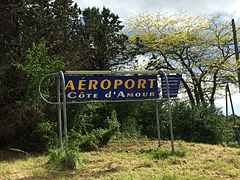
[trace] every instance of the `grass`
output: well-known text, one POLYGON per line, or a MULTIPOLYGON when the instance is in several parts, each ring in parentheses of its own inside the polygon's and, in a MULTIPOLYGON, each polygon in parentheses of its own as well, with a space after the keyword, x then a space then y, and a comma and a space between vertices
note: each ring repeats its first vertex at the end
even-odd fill
MULTIPOLYGON (((48 165, 49 155, 44 155, 34 156, 30 155, 19 158, 15 157, 13 158, 1 159, 0 164, 0 179, 125 179, 160 179, 164 180, 187 179, 239 179, 240 175, 240 150, 237 148, 226 147, 214 145, 200 144, 180 142, 175 142, 175 156, 170 156, 170 142, 164 141, 159 149, 156 141, 140 140, 131 140, 129 141, 115 141, 104 147, 96 151, 81 153, 81 155, 85 160, 84 165, 79 168, 74 170, 58 169, 52 167, 48 165)), ((1 156, 5 153, 4 151, 0 152, 1 156)))
POLYGON ((141 149, 139 152, 145 155, 149 155, 154 159, 166 159, 172 156, 173 155, 177 157, 184 157, 186 155, 187 151, 185 147, 181 144, 179 144, 179 145, 175 151, 174 150, 174 154, 172 154, 172 150, 171 150, 168 148, 160 147, 145 149, 141 149))

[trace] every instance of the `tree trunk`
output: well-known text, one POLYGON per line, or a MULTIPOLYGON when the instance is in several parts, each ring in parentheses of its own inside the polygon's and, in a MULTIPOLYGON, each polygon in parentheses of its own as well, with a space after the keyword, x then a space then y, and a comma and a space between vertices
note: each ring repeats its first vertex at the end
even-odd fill
POLYGON ((213 86, 210 99, 209 100, 210 104, 213 105, 214 105, 214 103, 215 99, 214 99, 216 91, 217 85, 216 81, 217 77, 217 75, 219 70, 218 68, 214 74, 213 79, 213 86))
POLYGON ((188 96, 188 97, 192 106, 195 106, 196 105, 195 102, 193 95, 190 88, 187 84, 185 80, 183 78, 182 81, 183 85, 187 92, 188 96))

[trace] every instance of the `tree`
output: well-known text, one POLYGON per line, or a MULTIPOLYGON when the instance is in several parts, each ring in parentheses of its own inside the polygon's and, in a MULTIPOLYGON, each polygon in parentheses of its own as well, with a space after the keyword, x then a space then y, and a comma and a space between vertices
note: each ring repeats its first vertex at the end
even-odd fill
POLYGON ((73 39, 75 48, 78 47, 79 52, 75 52, 72 56, 72 60, 70 63, 70 68, 73 69, 79 68, 79 64, 83 69, 98 69, 103 70, 109 69, 112 63, 117 57, 121 55, 121 51, 124 46, 125 41, 127 40, 127 36, 119 33, 122 30, 123 26, 120 21, 118 16, 111 12, 109 9, 105 8, 101 11, 97 8, 86 8, 82 13, 82 17, 75 23, 75 27, 73 39))
MULTIPOLYGON (((7 1, 9 0, 0 2, 0 40, 1 44, 0 49, 0 113, 8 115, 8 117, 0 116, 0 122, 7 127, 12 123, 16 125, 1 134, 1 145, 15 141, 21 138, 14 135, 23 129, 22 126, 26 121, 33 124, 40 118, 55 118, 43 104, 39 107, 38 94, 36 89, 41 76, 48 73, 57 71, 62 68, 64 63, 69 70, 78 69, 108 69, 111 63, 118 55, 123 44, 127 37, 118 33, 123 27, 118 17, 109 10, 105 8, 101 11, 96 8, 88 8, 82 11, 72 0, 33 0, 7 1), (44 112, 44 117, 39 117, 39 112, 44 112), (34 109, 33 104, 38 107, 34 109)), ((31 128, 26 130, 25 134, 30 134, 34 130, 31 128)))
POLYGON ((192 105, 207 103, 214 104, 218 87, 221 87, 222 83, 222 77, 227 77, 231 79, 234 76, 233 71, 233 65, 231 57, 235 54, 233 54, 231 28, 229 19, 215 16, 207 17, 198 16, 188 17, 184 13, 180 12, 179 14, 168 15, 163 13, 158 13, 154 15, 144 14, 136 17, 129 20, 129 26, 133 33, 133 34, 130 38, 133 43, 137 40, 142 47, 141 49, 141 53, 150 56, 149 60, 148 69, 159 69, 174 70, 184 75, 183 76, 182 83, 192 105))

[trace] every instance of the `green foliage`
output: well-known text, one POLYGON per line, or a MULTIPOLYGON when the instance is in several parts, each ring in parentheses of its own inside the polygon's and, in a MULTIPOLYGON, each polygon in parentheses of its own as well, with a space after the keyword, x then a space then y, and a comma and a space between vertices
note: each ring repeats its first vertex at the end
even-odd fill
POLYGON ((123 28, 123 24, 122 26, 118 16, 113 13, 108 9, 104 7, 101 12, 98 8, 92 7, 94 8, 86 8, 82 13, 83 17, 82 20, 82 27, 80 28, 80 32, 85 32, 78 35, 81 37, 78 43, 81 47, 82 51, 83 51, 81 55, 83 57, 78 57, 78 61, 81 60, 85 62, 84 67, 86 69, 98 69, 102 70, 110 68, 111 64, 116 63, 116 59, 121 59, 122 50, 127 39, 127 36, 119 33, 123 28))
MULTIPOLYGON (((225 142, 220 145, 224 146, 224 147, 240 148, 240 145, 237 143, 237 141, 235 141, 235 139, 234 139, 234 142, 231 142, 231 141, 230 142, 228 141, 228 142, 225 142)), ((234 137, 235 138, 235 137, 234 137)))
MULTIPOLYGON (((48 73, 57 72, 65 69, 65 64, 57 58, 49 55, 49 50, 50 48, 46 46, 46 43, 42 42, 41 43, 37 45, 34 42, 32 48, 27 50, 26 55, 26 61, 23 63, 17 63, 16 66, 24 71, 25 73, 28 77, 28 84, 26 88, 26 99, 30 102, 36 107, 39 103, 40 97, 38 91, 38 85, 41 78, 48 73)), ((42 88, 46 91, 44 91, 46 96, 48 93, 48 89, 49 85, 51 85, 49 81, 47 85, 46 83, 42 88)))
POLYGON ((226 123, 224 116, 221 114, 220 110, 213 106, 207 104, 198 106, 192 107, 188 104, 184 102, 180 102, 173 105, 173 122, 175 138, 184 140, 188 141, 208 143, 219 144, 217 143, 225 142, 233 136, 232 125, 231 123, 226 123))
MULTIPOLYGON (((172 156, 172 154, 171 149, 169 149, 162 147, 156 147, 158 148, 143 149, 139 151, 141 154, 145 154, 149 155, 154 159, 166 159, 171 156, 172 156)), ((187 150, 181 143, 178 148, 174 150, 174 156, 181 157, 182 157, 186 156, 187 150)))
POLYGON ((151 158, 158 159, 165 159, 171 156, 171 151, 166 149, 160 148, 156 148, 152 149, 144 149, 140 150, 140 153, 148 154, 149 155, 153 157, 151 158))
POLYGON ((94 130, 90 133, 86 135, 84 135, 82 140, 79 145, 79 148, 83 151, 87 151, 96 150, 98 148, 103 146, 107 144, 111 137, 112 136, 114 135, 114 133, 112 134, 110 130, 102 129, 96 129, 98 130, 94 130))
MULTIPOLYGON (((142 128, 141 129, 141 133, 142 135, 146 135, 151 138, 152 137, 156 137, 157 135, 157 131, 156 114, 156 102, 142 102, 138 104, 140 104, 139 115, 139 123, 142 128)), ((163 102, 159 102, 159 107, 160 107, 159 111, 159 115, 166 115, 166 110, 163 105, 163 102)))
MULTIPOLYGON (((15 110, 12 115, 16 115, 14 119, 10 118, 13 122, 15 124, 14 128, 8 128, 8 132, 11 129, 18 135, 14 137, 17 145, 22 148, 27 149, 31 148, 32 151, 35 147, 38 150, 46 149, 46 147, 52 146, 56 140, 56 133, 54 133, 56 128, 56 124, 52 123, 49 119, 54 119, 54 117, 51 117, 51 108, 45 109, 45 104, 41 104, 41 99, 38 91, 38 87, 40 79, 45 75, 52 72, 56 72, 65 68, 65 64, 54 56, 51 56, 49 52, 50 48, 51 47, 47 47, 45 42, 41 42, 40 44, 33 43, 32 48, 28 49, 25 56, 27 58, 23 62, 13 64, 24 74, 21 74, 25 76, 24 83, 25 83, 23 91, 21 98, 17 103, 19 107, 19 114, 17 114, 15 110), (45 116, 44 118, 44 113, 48 114, 48 118, 45 116), (15 122, 22 122, 19 124, 15 122), (46 119, 43 122, 42 119, 46 119)), ((49 96, 52 92, 50 87, 53 85, 53 81, 47 81, 47 83, 44 83, 42 88, 45 96, 49 96)), ((14 101, 11 102, 14 103, 14 101)))
POLYGON ((55 150, 50 150, 48 164, 54 167, 54 168, 69 169, 78 169, 83 163, 83 159, 81 155, 78 151, 74 150, 70 150, 66 152, 65 150, 61 149, 53 149, 55 150))
POLYGON ((56 132, 57 126, 57 124, 55 123, 43 120, 44 121, 39 121, 38 124, 37 128, 36 128, 40 137, 38 144, 41 144, 41 149, 44 150, 51 149, 57 146, 59 142, 59 138, 56 132))
MULTIPOLYGON (((229 123, 226 122, 224 117, 219 109, 213 106, 206 104, 192 107, 187 101, 176 101, 172 103, 173 126, 175 139, 197 142, 210 143, 215 144, 232 141, 235 141, 235 135, 233 129, 233 122, 232 118, 229 118, 229 123)), ((141 135, 146 135, 149 137, 157 137, 157 127, 156 120, 155 103, 147 102, 137 104, 137 103, 132 107, 132 111, 119 111, 125 113, 128 117, 127 112, 135 118, 137 123, 137 127, 141 127, 141 135)), ((170 139, 169 125, 168 118, 168 108, 164 102, 159 102, 159 115, 160 123, 161 139, 170 139)), ((120 120, 121 126, 125 123, 120 120)), ((131 123, 129 128, 131 127, 131 123)))
MULTIPOLYGON (((85 119, 85 124, 84 126, 74 126, 70 131, 70 136, 69 134, 70 140, 70 146, 73 148, 80 148, 80 150, 85 151, 89 151, 94 150, 107 144, 111 138, 112 137, 119 132, 119 124, 117 120, 116 113, 114 110, 110 115, 105 117, 106 118, 102 124, 102 126, 95 129, 95 128, 91 130, 87 129, 85 125, 87 124, 89 123, 90 126, 97 125, 92 123, 85 119), (83 132, 85 133, 80 133, 83 132)), ((88 116, 83 116, 86 117, 88 116)))
POLYGON ((121 136, 129 138, 129 137, 133 137, 137 138, 141 136, 142 135, 146 135, 150 137, 154 137, 156 130, 155 106, 155 102, 126 102, 122 103, 117 103, 116 108, 119 124, 120 122, 120 128, 121 136))
POLYGON ((138 15, 129 19, 128 25, 132 34, 129 40, 133 49, 139 52, 134 56, 136 57, 140 54, 145 54, 149 63, 141 68, 154 69, 176 70, 184 75, 182 80, 184 90, 192 105, 196 105, 200 104, 209 103, 213 105, 216 98, 216 93, 218 88, 223 88, 221 78, 226 77, 236 82, 234 78, 235 66, 231 59, 234 54, 234 46, 230 43, 232 40, 231 26, 229 26, 230 19, 222 16, 189 16, 182 11, 176 13, 160 12, 152 14, 147 13, 138 15))
POLYGON ((133 117, 135 116, 132 115, 134 114, 130 115, 130 117, 127 117, 121 125, 121 136, 126 137, 124 138, 129 138, 140 137, 141 135, 141 134, 138 121, 138 116, 133 117))
POLYGON ((177 148, 175 152, 174 153, 175 155, 179 157, 183 157, 187 154, 187 150, 185 146, 184 148, 184 145, 181 143, 179 143, 177 148))
MULTIPOLYGON (((22 144, 23 140, 30 143, 30 136, 34 143, 43 142, 38 139, 46 139, 45 136, 40 138, 38 133, 43 134, 47 131, 41 133, 38 129, 38 121, 45 119, 47 122, 56 121, 55 110, 47 107, 45 103, 41 103, 38 91, 38 84, 43 75, 65 69, 68 63, 68 70, 85 69, 108 69, 113 61, 121 54, 121 50, 127 38, 125 35, 119 33, 123 27, 119 17, 106 8, 102 10, 95 8, 80 9, 72 0, 49 0, 39 1, 35 0, 31 1, 19 0, 21 1, 7 1, 0 4, 0 22, 1 26, 0 31, 1 36, 0 57, 0 113, 5 115, 0 117, 0 121, 6 129, 6 131, 0 130, 0 142, 1 146, 14 142, 22 144)), ((69 127, 73 127, 78 130, 82 128, 81 134, 85 134, 96 128, 105 128, 103 120, 99 125, 94 113, 94 121, 86 121, 86 124, 78 125, 88 117, 74 118, 69 127)), ((55 98, 55 89, 52 79, 43 84, 43 90, 44 96, 51 100, 50 97, 55 98)), ((106 119, 107 113, 97 113, 101 120, 106 119)), ((72 116, 81 116, 79 112, 76 111, 72 116)), ((42 143, 38 146, 44 146, 42 143)))

